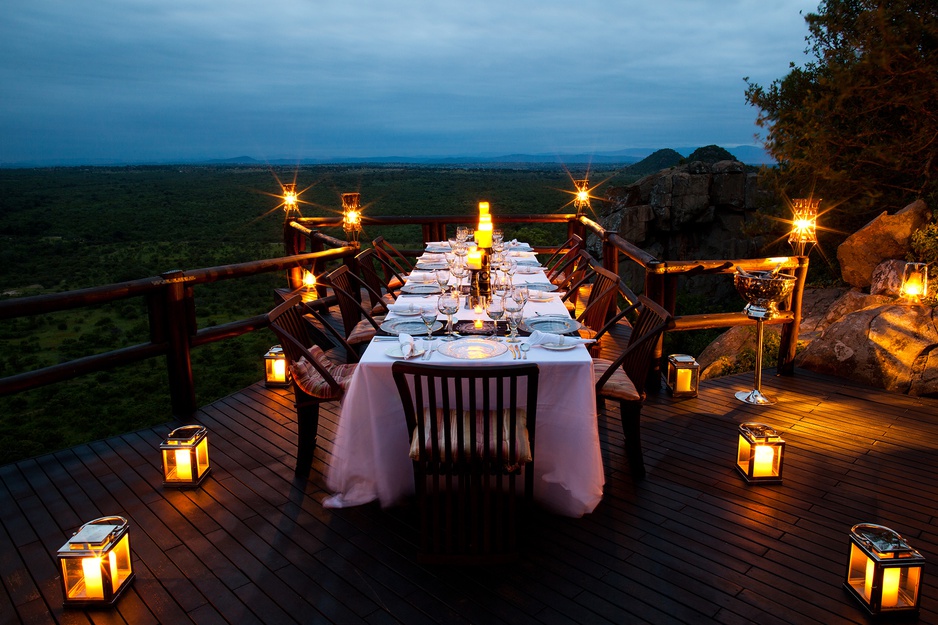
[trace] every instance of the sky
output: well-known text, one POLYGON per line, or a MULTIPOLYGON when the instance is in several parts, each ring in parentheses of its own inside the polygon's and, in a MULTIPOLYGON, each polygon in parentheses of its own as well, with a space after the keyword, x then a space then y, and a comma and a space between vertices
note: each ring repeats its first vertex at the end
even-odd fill
POLYGON ((745 102, 745 77, 765 86, 789 72, 789 63, 804 64, 807 28, 802 15, 817 10, 818 0, 582 0, 562 2, 549 0, 5 0, 0 20, 0 165, 25 164, 185 161, 248 156, 261 160, 528 154, 602 153, 631 148, 757 145, 756 111, 745 102))

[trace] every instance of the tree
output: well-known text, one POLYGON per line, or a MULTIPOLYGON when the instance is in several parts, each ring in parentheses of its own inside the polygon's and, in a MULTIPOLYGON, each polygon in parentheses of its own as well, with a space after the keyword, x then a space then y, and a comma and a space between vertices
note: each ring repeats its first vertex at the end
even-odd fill
POLYGON ((813 58, 802 67, 791 64, 791 71, 766 89, 747 80, 747 102, 761 110, 756 123, 767 130, 764 145, 780 164, 775 173, 779 190, 791 197, 804 197, 808 192, 825 199, 825 206, 841 203, 840 228, 856 228, 883 210, 894 211, 920 196, 934 208, 938 202, 938 1, 932 0, 823 0, 817 11, 804 17, 809 29, 805 54, 813 58))

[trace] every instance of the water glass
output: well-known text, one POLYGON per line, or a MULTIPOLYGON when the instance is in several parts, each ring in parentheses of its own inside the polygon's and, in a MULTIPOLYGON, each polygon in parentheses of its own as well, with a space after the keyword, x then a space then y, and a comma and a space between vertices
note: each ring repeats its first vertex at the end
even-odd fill
POLYGON ((493 322, 493 330, 492 339, 498 341, 498 322, 502 317, 504 313, 503 298, 493 295, 488 298, 486 306, 486 313, 493 322))
POLYGON ((506 342, 511 343, 517 343, 521 341, 517 336, 517 330, 523 318, 523 309, 511 310, 506 306, 505 312, 510 332, 509 336, 506 342))
POLYGON ((431 308, 422 308, 420 316, 427 329, 427 340, 429 341, 431 337, 433 326, 437 320, 438 311, 431 308))
POLYGON ((455 291, 445 291, 438 299, 438 311, 447 316, 447 321, 446 334, 443 340, 451 341, 456 338, 453 331, 453 323, 452 316, 458 312, 460 299, 455 291))
POLYGON ((448 286, 451 274, 449 270, 442 269, 436 271, 435 274, 436 280, 442 291, 445 291, 448 286))

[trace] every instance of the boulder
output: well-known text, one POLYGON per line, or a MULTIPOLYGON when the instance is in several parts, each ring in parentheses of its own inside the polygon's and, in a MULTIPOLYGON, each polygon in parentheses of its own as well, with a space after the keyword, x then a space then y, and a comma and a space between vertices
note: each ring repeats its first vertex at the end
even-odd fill
POLYGON ((886 390, 917 395, 938 395, 938 355, 938 330, 934 310, 929 307, 889 303, 860 309, 843 316, 833 323, 796 358, 796 365, 815 371, 847 378, 855 382, 886 390))
POLYGON ((904 258, 909 249, 910 238, 913 232, 923 226, 929 221, 931 214, 924 201, 919 200, 902 209, 892 216, 884 212, 849 237, 838 247, 837 257, 841 267, 843 280, 853 286, 862 288, 870 286, 873 271, 883 260, 904 258))
POLYGON ((871 279, 870 294, 895 297, 899 297, 900 293, 905 265, 904 261, 893 259, 881 262, 873 271, 871 279))
POLYGON ((745 166, 737 161, 719 161, 712 166, 711 201, 715 206, 732 208, 739 210, 743 209, 746 203, 747 177, 745 166))
MULTIPOLYGON (((756 329, 752 326, 735 326, 726 331, 710 344, 704 350, 696 359, 700 365, 700 379, 704 380, 718 377, 732 373, 737 370, 741 355, 745 353, 755 355, 757 343, 756 329)), ((774 325, 764 325, 763 341, 778 343, 777 338, 780 332, 780 326, 774 325)), ((770 361, 763 359, 763 369, 777 366, 775 360, 770 361)))

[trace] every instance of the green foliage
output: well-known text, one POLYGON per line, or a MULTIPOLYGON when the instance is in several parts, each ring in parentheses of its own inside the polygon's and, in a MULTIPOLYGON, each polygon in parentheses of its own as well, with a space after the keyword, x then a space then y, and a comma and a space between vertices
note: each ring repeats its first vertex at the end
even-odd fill
POLYGON ((643 176, 655 173, 661 170, 676 166, 684 161, 684 157, 679 153, 672 149, 661 149, 653 153, 644 159, 626 168, 628 172, 639 176, 643 176))
POLYGON ((700 161, 712 164, 720 161, 729 160, 736 160, 732 154, 723 148, 716 145, 708 145, 697 149, 683 161, 690 162, 700 161))
MULTIPOLYGON (((490 200, 495 214, 568 212, 573 186, 570 173, 560 167, 520 169, 475 169, 329 166, 280 169, 249 167, 165 167, 0 169, 0 298, 38 295, 155 276, 173 269, 195 269, 281 256, 283 214, 279 206, 280 181, 298 183, 304 216, 339 213, 341 192, 361 191, 366 215, 465 215, 474 220, 479 199, 490 200)), ((0 464, 169 421, 171 414, 165 359, 155 359, 0 398, 0 464)), ((0 376, 9 376, 150 340, 146 305, 141 297, 103 305, 33 317, 0 320, 0 376)), ((198 404, 203 406, 262 379, 262 356, 277 339, 266 329, 194 349, 192 361, 198 404)), ((195 289, 197 325, 202 328, 263 314, 274 304, 273 289, 285 283, 280 273, 202 285, 195 289)), ((540 245, 553 245, 567 238, 564 224, 505 226, 506 237, 524 239, 540 245)), ((366 227, 365 240, 382 234, 394 242, 414 246, 422 240, 419 226, 366 227)), ((590 178, 612 184, 621 179, 622 172, 593 170, 590 178)), ((329 234, 344 238, 339 228, 329 234)))
POLYGON ((792 63, 790 72, 766 88, 747 81, 746 101, 760 110, 757 123, 766 130, 765 147, 779 161, 776 184, 789 197, 824 197, 827 206, 840 207, 825 217, 826 226, 850 233, 881 211, 899 209, 918 196, 935 205, 938 197, 938 4, 930 0, 823 0, 817 12, 806 15, 810 61, 800 67, 792 63))

